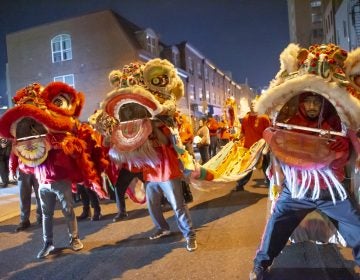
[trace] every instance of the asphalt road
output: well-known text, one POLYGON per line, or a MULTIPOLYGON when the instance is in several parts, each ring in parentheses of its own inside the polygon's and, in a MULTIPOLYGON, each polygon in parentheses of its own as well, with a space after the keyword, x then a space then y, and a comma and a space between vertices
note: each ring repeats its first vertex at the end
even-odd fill
MULTIPOLYGON (((35 224, 25 232, 15 233, 14 230, 19 220, 18 214, 0 223, 0 279, 142 279, 166 280, 199 279, 219 279, 223 280, 234 279, 246 280, 252 267, 252 261, 259 243, 268 213, 269 204, 261 173, 255 172, 252 179, 246 187, 244 192, 232 192, 233 186, 229 185, 209 192, 193 190, 195 201, 189 205, 195 228, 197 232, 198 250, 191 253, 186 251, 184 241, 175 223, 172 210, 164 209, 173 233, 168 237, 154 241, 147 239, 153 230, 153 225, 147 211, 146 206, 132 203, 128 198, 127 203, 129 214, 128 220, 115 223, 111 221, 116 212, 115 204, 110 201, 102 201, 103 219, 97 222, 88 220, 79 222, 79 232, 85 248, 77 253, 67 248, 68 242, 65 222, 60 210, 56 210, 54 232, 56 251, 43 260, 37 260, 36 256, 42 245, 42 229, 35 224)), ((324 279, 339 280, 358 279, 354 272, 355 268, 350 249, 331 245, 318 245, 308 242, 287 245, 282 253, 276 260, 270 272, 265 279, 278 280, 320 280, 324 279)), ((81 205, 77 204, 76 213, 80 215, 81 205)), ((35 214, 33 210, 30 221, 35 222, 35 214)), ((6 199, 5 195, 0 197, 0 201, 6 199)), ((0 211, 7 206, 0 206, 0 211)), ((13 211, 20 211, 14 207, 13 211)))

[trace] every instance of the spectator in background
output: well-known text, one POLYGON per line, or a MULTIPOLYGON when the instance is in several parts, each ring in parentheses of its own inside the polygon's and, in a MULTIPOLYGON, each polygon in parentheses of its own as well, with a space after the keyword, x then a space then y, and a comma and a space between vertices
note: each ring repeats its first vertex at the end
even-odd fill
POLYGON ((0 138, 0 175, 2 182, 0 185, 3 188, 7 187, 9 183, 9 162, 11 150, 11 141, 5 138, 0 138))
POLYGON ((201 157, 201 164, 205 164, 209 159, 209 154, 210 136, 209 129, 206 124, 206 118, 202 118, 199 122, 199 130, 198 130, 196 135, 200 137, 200 141, 197 144, 201 157))
POLYGON ((223 115, 221 120, 219 123, 219 131, 220 145, 221 147, 226 145, 230 140, 230 135, 229 126, 225 115, 223 115))
MULTIPOLYGON (((243 146, 248 149, 256 142, 262 138, 263 132, 266 128, 270 126, 271 123, 269 117, 265 115, 258 115, 254 110, 256 100, 252 100, 250 106, 250 111, 245 116, 242 121, 240 138, 243 142, 243 146)), ((244 186, 250 179, 252 175, 252 170, 243 178, 238 181, 236 187, 235 191, 244 191, 244 186)), ((264 155, 262 160, 263 170, 265 171, 265 167, 269 164, 268 156, 264 155)))
POLYGON ((194 137, 193 128, 190 122, 187 118, 186 115, 179 113, 179 114, 176 118, 178 125, 178 129, 180 138, 182 142, 186 149, 189 153, 191 155, 195 158, 193 148, 193 141, 194 137))
POLYGON ((217 134, 218 132, 219 125, 216 119, 212 117, 209 117, 207 123, 208 129, 209 127, 210 141, 209 152, 210 158, 214 157, 215 156, 217 152, 218 136, 217 134))

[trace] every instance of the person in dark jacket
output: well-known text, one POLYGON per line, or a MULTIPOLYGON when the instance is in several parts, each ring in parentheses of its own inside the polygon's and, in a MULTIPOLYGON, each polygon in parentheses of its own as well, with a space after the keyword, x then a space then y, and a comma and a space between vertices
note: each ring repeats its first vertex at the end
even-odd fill
POLYGON ((11 141, 8 141, 10 140, 4 138, 0 138, 0 175, 2 182, 0 186, 4 188, 8 186, 9 182, 9 161, 11 150, 11 141))

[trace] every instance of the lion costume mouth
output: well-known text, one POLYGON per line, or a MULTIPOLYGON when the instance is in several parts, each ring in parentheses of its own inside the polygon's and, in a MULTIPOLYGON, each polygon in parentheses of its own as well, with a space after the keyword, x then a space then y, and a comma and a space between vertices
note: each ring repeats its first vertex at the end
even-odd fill
POLYGON ((24 164, 29 166, 34 167, 43 163, 46 159, 49 151, 51 147, 47 139, 47 130, 43 125, 32 118, 28 117, 24 117, 13 123, 12 129, 15 133, 16 138, 14 141, 13 146, 14 152, 20 159, 24 164))

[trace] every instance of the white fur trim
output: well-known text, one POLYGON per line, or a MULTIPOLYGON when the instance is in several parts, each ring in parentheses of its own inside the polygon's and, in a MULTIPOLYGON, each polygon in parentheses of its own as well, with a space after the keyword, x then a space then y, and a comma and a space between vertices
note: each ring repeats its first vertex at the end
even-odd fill
POLYGON ((358 48, 348 54, 347 58, 344 63, 345 72, 347 76, 355 75, 355 74, 359 75, 360 73, 360 48, 358 48))
POLYGON ((297 70, 298 67, 297 64, 298 63, 297 56, 300 50, 300 47, 297 45, 292 43, 288 45, 280 55, 281 71, 287 70, 287 73, 291 73, 297 70))

